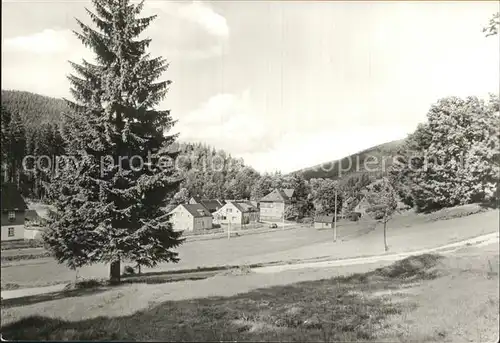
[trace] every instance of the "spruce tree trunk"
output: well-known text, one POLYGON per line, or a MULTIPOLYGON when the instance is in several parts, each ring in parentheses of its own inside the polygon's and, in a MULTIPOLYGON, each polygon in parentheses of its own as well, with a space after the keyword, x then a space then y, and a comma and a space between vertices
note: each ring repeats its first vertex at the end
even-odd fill
POLYGON ((119 258, 118 260, 111 262, 110 267, 110 278, 109 280, 111 284, 115 284, 120 283, 121 265, 119 258))
POLYGON ((12 162, 10 163, 9 176, 9 182, 11 183, 15 183, 15 169, 14 162, 12 162))
POLYGON ((8 181, 8 175, 9 171, 8 170, 8 166, 6 162, 3 162, 2 165, 2 181, 3 183, 7 183, 8 181))
POLYGON ((17 185, 18 189, 20 189, 21 183, 22 167, 22 162, 18 167, 16 174, 17 180, 17 185))

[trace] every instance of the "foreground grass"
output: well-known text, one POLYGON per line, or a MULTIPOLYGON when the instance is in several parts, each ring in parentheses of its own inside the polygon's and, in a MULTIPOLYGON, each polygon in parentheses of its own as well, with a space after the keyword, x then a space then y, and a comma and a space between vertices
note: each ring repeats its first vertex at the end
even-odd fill
POLYGON ((113 340, 142 341, 146 340, 177 341, 314 341, 377 341, 376 333, 388 316, 395 315, 413 305, 402 302, 393 303, 384 298, 363 296, 378 290, 397 289, 409 284, 438 277, 435 267, 442 257, 428 254, 419 256, 414 256, 368 273, 335 278, 297 283, 292 285, 261 289, 227 298, 220 297, 185 301, 170 301, 132 315, 114 318, 102 317, 73 322, 58 319, 36 316, 29 317, 2 327, 3 337, 10 340, 113 340))

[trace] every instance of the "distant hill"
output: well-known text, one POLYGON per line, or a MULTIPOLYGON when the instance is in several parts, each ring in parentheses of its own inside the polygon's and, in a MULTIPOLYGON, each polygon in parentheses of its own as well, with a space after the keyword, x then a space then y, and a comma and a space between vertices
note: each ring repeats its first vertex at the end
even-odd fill
MULTIPOLYGON (((225 151, 200 143, 186 143, 176 142, 171 147, 173 151, 179 152, 179 157, 177 165, 185 179, 182 184, 191 194, 209 198, 249 198, 254 182, 261 175, 252 168, 244 164, 242 159, 235 158, 225 151)), ((58 137, 56 124, 62 124, 62 115, 68 108, 64 100, 45 96, 25 91, 11 90, 2 90, 1 105, 10 113, 18 113, 25 130, 25 149, 26 153, 52 156, 64 153, 64 148, 62 144, 60 150, 54 151, 54 137, 58 137)), ((22 183, 26 189, 22 191, 25 196, 35 194, 35 198, 41 197, 32 184, 22 183)))
POLYGON ((314 178, 321 178, 338 179, 350 175, 358 173, 368 173, 377 177, 382 174, 383 170, 382 166, 385 165, 386 168, 392 164, 392 159, 398 152, 404 142, 404 140, 397 140, 385 143, 362 151, 338 160, 326 162, 315 166, 297 171, 303 175, 306 180, 314 178))
POLYGON ((61 119, 61 113, 67 109, 67 106, 64 100, 24 91, 12 90, 1 90, 1 105, 11 112, 18 112, 22 118, 23 122, 26 127, 36 127, 44 123, 60 123, 61 119))

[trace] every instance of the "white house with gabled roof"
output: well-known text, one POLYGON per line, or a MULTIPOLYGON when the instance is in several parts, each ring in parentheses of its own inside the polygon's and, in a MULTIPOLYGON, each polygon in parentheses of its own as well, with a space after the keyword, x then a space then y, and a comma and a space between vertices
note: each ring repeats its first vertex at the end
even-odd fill
POLYGON ((212 215, 203 205, 199 204, 180 204, 169 213, 171 215, 170 220, 173 225, 173 229, 176 231, 192 231, 199 230, 212 229, 212 215))

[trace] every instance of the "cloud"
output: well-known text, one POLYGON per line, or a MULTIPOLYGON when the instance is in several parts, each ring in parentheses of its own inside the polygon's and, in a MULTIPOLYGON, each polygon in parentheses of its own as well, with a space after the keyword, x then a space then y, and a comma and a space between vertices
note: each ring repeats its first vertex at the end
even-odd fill
MULTIPOLYGON (((6 53, 5 57, 13 67, 21 68, 52 69, 52 73, 54 68, 48 68, 46 63, 50 63, 53 66, 57 66, 57 70, 61 70, 61 65, 68 65, 67 61, 79 62, 84 59, 90 62, 95 61, 95 55, 92 49, 85 47, 71 29, 45 29, 45 30, 28 35, 9 38, 3 42, 3 52, 6 53), (41 67, 33 61, 33 54, 37 55, 37 61, 46 64, 41 67), (29 66, 24 63, 29 58, 29 66)), ((46 69, 43 73, 47 72, 46 69)))
POLYGON ((212 8, 205 4, 197 1, 180 3, 176 2, 162 1, 146 1, 144 9, 144 15, 151 15, 155 14, 159 16, 151 25, 146 34, 152 38, 155 46, 169 46, 169 56, 197 60, 215 57, 223 55, 225 51, 224 46, 227 42, 230 30, 225 17, 215 12, 212 8))
POLYGON ((5 39, 2 54, 2 87, 10 89, 20 89, 55 97, 68 96, 69 83, 66 76, 74 72, 67 60, 79 63, 83 58, 91 63, 95 60, 93 51, 83 46, 71 30, 67 29, 60 30, 46 29, 37 33, 5 39))
POLYGON ((189 113, 185 116, 181 116, 175 130, 180 132, 180 139, 186 141, 203 141, 218 148, 225 149, 234 155, 266 150, 274 144, 270 124, 265 119, 255 114, 250 104, 250 94, 248 90, 239 94, 219 94, 212 97, 197 109, 189 113))
POLYGON ((165 1, 145 1, 144 11, 156 14, 160 11, 160 12, 171 15, 189 22, 194 23, 201 27, 211 35, 223 38, 227 38, 229 35, 229 27, 226 18, 215 11, 205 3, 198 1, 187 2, 187 1, 181 3, 165 1))
POLYGON ((179 7, 178 12, 181 17, 199 24, 205 28, 211 34, 216 36, 225 38, 229 36, 229 28, 226 19, 221 15, 217 13, 212 9, 206 5, 198 1, 194 1, 188 5, 183 6, 179 7))
POLYGON ((181 115, 174 131, 180 133, 180 140, 190 142, 203 142, 229 152, 234 156, 243 158, 245 162, 260 171, 280 170, 284 172, 290 172, 347 156, 367 148, 389 141, 403 138, 415 129, 417 121, 398 123, 391 122, 390 118, 383 120, 363 120, 359 113, 365 106, 344 106, 344 116, 316 116, 312 113, 306 121, 304 117, 287 117, 287 119, 277 115, 269 115, 265 110, 256 110, 251 92, 247 90, 240 93, 226 93, 218 94, 210 98, 197 109, 185 115, 181 115))
POLYGON ((159 16, 151 25, 145 33, 153 39, 152 50, 161 55, 161 51, 158 47, 169 46, 168 53, 169 58, 177 58, 195 60, 201 60, 220 56, 224 54, 226 50, 224 47, 229 36, 229 28, 226 18, 216 12, 206 4, 196 1, 192 2, 146 1, 144 8, 144 15, 151 15, 155 14, 159 16))
POLYGON ((304 132, 290 132, 278 138, 272 150, 250 153, 245 153, 237 156, 244 158, 245 162, 251 165, 260 172, 280 170, 285 173, 292 172, 307 167, 311 167, 347 156, 358 152, 370 147, 390 141, 398 139, 405 138, 407 133, 409 132, 407 128, 396 125, 370 126, 371 125, 357 126, 340 130, 324 129, 320 129, 316 132, 312 133, 304 132), (352 139, 354 131, 357 139, 352 139), (346 147, 346 142, 350 143, 346 147))
MULTIPOLYGON (((224 51, 224 45, 229 35, 229 28, 225 18, 206 5, 200 2, 179 3, 164 1, 146 1, 143 15, 159 14, 157 18, 145 32, 145 36, 153 38, 153 46, 169 47, 169 56, 174 55, 181 58, 196 59, 204 59, 222 55, 224 51)), ((73 52, 76 46, 81 44, 70 30, 57 30, 48 28, 28 35, 9 38, 3 41, 3 52, 30 52, 42 54, 53 54, 73 52)), ((88 18, 80 18, 88 24, 88 18)))
POLYGON ((72 33, 68 30, 61 30, 45 29, 43 31, 29 35, 15 37, 4 40, 3 48, 4 52, 15 52, 19 51, 41 53, 61 53, 69 50, 71 46, 71 39, 72 33))
MULTIPOLYGON (((4 32, 2 40, 2 86, 12 89, 22 89, 57 97, 68 96, 68 82, 65 76, 73 72, 67 60, 79 63, 83 58, 90 62, 94 61, 94 52, 82 44, 70 29, 46 28, 40 31, 18 36, 4 32), (46 83, 50 79, 50 86, 46 83)), ((201 3, 178 3, 166 1, 146 1, 142 16, 158 14, 158 17, 143 34, 153 40, 150 49, 153 55, 167 57, 170 61, 180 60, 185 61, 207 59, 220 56, 226 52, 224 47, 229 31, 226 20, 207 6, 201 3)), ((91 19, 84 15, 78 18, 90 25, 91 19)), ((86 4, 77 5, 81 11, 86 4)))

